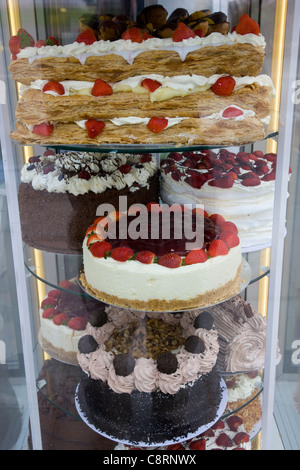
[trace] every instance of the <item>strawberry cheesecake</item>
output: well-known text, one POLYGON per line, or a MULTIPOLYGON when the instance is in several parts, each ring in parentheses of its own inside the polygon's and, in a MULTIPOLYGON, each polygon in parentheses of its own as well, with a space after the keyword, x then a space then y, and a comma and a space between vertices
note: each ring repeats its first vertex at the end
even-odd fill
POLYGON ((23 241, 30 246, 48 252, 72 254, 81 254, 83 241, 87 227, 92 223, 97 213, 98 206, 104 203, 108 203, 119 210, 119 197, 126 197, 128 204, 141 203, 146 204, 153 200, 158 202, 159 194, 159 182, 158 167, 156 157, 150 154, 136 155, 125 153, 91 153, 74 151, 57 153, 47 150, 44 155, 31 157, 21 170, 21 182, 19 188, 19 199, 20 217, 23 241))
POLYGON ((162 180, 160 189, 162 201, 168 204, 180 203, 185 204, 203 204, 208 212, 212 213, 216 211, 238 227, 243 252, 253 251, 262 247, 270 246, 272 238, 273 216, 277 155, 273 153, 266 154, 261 151, 235 153, 225 148, 218 151, 209 150, 179 153, 175 152, 168 154, 167 158, 161 162, 161 170, 162 180))
POLYGON ((83 243, 83 272, 80 277, 81 286, 89 293, 99 299, 110 304, 142 310, 163 311, 177 311, 211 305, 223 301, 240 292, 241 284, 241 247, 236 226, 217 214, 208 215, 203 209, 198 208, 192 211, 179 205, 170 206, 153 203, 142 209, 132 207, 126 212, 120 212, 116 215, 98 218, 93 225, 88 228, 86 237, 83 243), (140 224, 141 230, 134 230, 140 224), (187 227, 192 228, 191 232, 187 232, 187 227))
POLYGON ((39 338, 42 348, 52 357, 62 362, 74 365, 78 364, 77 360, 78 342, 84 333, 88 322, 93 322, 93 318, 97 313, 104 311, 104 305, 100 302, 95 300, 90 297, 83 294, 81 289, 76 280, 65 280, 60 282, 59 288, 50 290, 41 303, 40 310, 40 331, 39 338))
POLYGON ((215 370, 218 348, 218 335, 213 323, 207 320, 206 315, 199 314, 196 323, 189 312, 179 314, 142 312, 109 306, 98 315, 97 326, 88 323, 85 333, 78 343, 78 363, 85 373, 79 383, 76 395, 78 412, 84 421, 100 433, 116 441, 133 444, 141 443, 147 446, 177 441, 191 437, 215 423, 223 413, 227 402, 226 387, 215 370))
MULTIPOLYGON (((233 32, 229 33, 229 26, 220 31, 209 28, 195 32, 189 17, 186 22, 178 20, 170 38, 156 37, 134 26, 129 28, 116 40, 97 38, 91 28, 87 28, 76 37, 74 42, 64 46, 35 44, 34 39, 23 30, 12 38, 11 49, 13 62, 10 67, 13 79, 22 83, 21 95, 16 112, 17 124, 10 137, 21 143, 63 145, 66 141, 70 144, 140 144, 239 145, 263 139, 267 134, 274 88, 270 78, 260 74, 265 54, 265 41, 259 30, 258 24, 244 14, 233 32)), ((198 12, 203 24, 213 25, 218 16, 204 16, 198 12)))

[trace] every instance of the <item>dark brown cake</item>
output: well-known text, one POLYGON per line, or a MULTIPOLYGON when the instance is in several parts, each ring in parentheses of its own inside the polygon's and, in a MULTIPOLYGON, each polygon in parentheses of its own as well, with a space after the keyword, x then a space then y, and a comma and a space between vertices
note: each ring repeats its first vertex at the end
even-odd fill
POLYGON ((152 201, 158 201, 158 175, 156 167, 155 157, 135 155, 106 155, 80 154, 73 152, 66 152, 58 156, 52 155, 44 157, 32 157, 22 170, 22 181, 19 188, 19 206, 23 241, 33 248, 51 252, 71 254, 81 253, 86 230, 95 219, 99 205, 105 203, 111 204, 119 210, 119 196, 127 196, 127 203, 128 207, 133 204, 146 204, 152 201), (102 165, 105 160, 107 171, 103 171, 102 165), (87 191, 89 182, 91 189, 87 191), (75 186, 72 190, 72 181, 75 186), (142 179, 138 182, 140 175, 142 179), (116 187, 111 187, 114 183, 116 187))

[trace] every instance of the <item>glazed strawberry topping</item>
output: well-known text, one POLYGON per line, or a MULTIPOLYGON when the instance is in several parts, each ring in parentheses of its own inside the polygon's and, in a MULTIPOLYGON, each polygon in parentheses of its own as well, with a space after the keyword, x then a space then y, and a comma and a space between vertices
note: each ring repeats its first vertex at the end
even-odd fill
POLYGON ((182 154, 173 152, 169 154, 167 158, 161 162, 161 171, 166 175, 170 175, 174 181, 181 181, 186 183, 196 189, 201 189, 205 184, 209 186, 226 189, 230 189, 236 184, 240 184, 244 186, 256 186, 260 185, 262 181, 275 181, 277 154, 263 154, 263 152, 257 151, 252 153, 240 152, 234 154, 226 149, 222 149, 217 153, 208 150, 200 152, 183 152, 182 154))

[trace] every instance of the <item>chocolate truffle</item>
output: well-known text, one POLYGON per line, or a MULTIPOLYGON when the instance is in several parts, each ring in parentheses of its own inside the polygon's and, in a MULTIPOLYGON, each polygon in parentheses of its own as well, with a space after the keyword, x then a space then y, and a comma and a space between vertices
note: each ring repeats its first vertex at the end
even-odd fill
POLYGON ((185 346, 186 351, 187 351, 194 354, 200 354, 204 352, 205 350, 205 345, 202 339, 195 335, 191 335, 186 339, 185 346))
POLYGON ((83 335, 79 340, 78 344, 78 348, 79 352, 84 354, 88 354, 97 350, 98 346, 98 344, 94 337, 91 335, 83 335))
POLYGON ((115 370, 116 374, 120 376, 127 376, 133 372, 135 365, 135 361, 133 357, 128 354, 123 353, 125 354, 120 354, 114 357, 113 363, 115 370))
POLYGON ((100 327, 104 325, 107 322, 108 318, 107 313, 103 310, 101 311, 94 311, 90 314, 89 319, 90 324, 94 327, 100 327))
POLYGON ((176 357, 176 356, 171 353, 167 352, 161 353, 157 360, 157 368, 159 372, 167 374, 171 374, 175 372, 176 372, 178 365, 178 361, 176 357))
POLYGON ((207 330, 211 330, 214 324, 214 319, 212 315, 207 311, 203 311, 195 318, 194 325, 195 328, 202 328, 207 330))

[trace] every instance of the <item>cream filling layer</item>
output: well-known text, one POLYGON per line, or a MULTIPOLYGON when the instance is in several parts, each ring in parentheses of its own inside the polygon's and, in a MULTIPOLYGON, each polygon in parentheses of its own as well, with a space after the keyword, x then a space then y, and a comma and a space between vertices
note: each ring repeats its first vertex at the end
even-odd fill
POLYGON ((95 258, 86 246, 87 238, 83 244, 83 254, 84 268, 86 279, 90 286, 100 292, 123 299, 145 301, 145 302, 158 299, 167 301, 178 300, 189 300, 201 295, 205 295, 213 290, 221 288, 226 284, 233 281, 241 264, 241 245, 231 249, 227 255, 208 259, 205 263, 185 266, 175 269, 170 269, 155 263, 146 265, 134 260, 130 260, 124 263, 116 261, 112 258, 95 258))
POLYGON ((114 54, 121 56, 131 65, 140 53, 145 52, 160 50, 176 52, 180 57, 183 62, 188 53, 195 51, 204 47, 240 44, 249 44, 255 47, 261 47, 265 49, 266 45, 265 38, 261 35, 247 34, 242 36, 234 32, 226 35, 219 33, 213 33, 206 37, 202 38, 198 37, 186 39, 180 42, 174 42, 171 37, 166 39, 152 38, 146 40, 141 43, 136 43, 129 40, 105 41, 101 40, 95 42, 91 45, 76 42, 63 46, 43 46, 39 48, 35 47, 27 47, 21 50, 17 55, 17 59, 27 59, 31 64, 36 58, 65 57, 74 57, 84 64, 87 58, 91 56, 100 56, 114 54))

